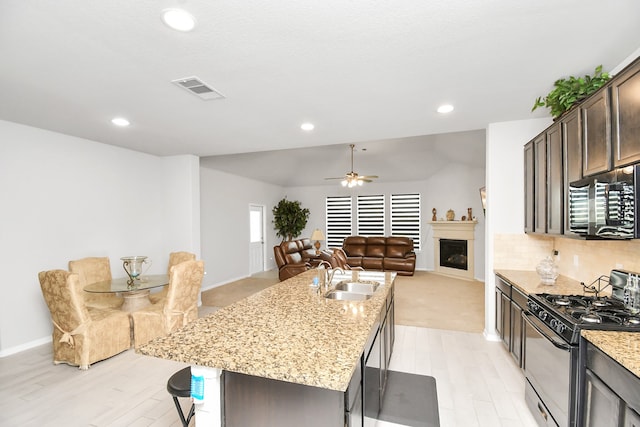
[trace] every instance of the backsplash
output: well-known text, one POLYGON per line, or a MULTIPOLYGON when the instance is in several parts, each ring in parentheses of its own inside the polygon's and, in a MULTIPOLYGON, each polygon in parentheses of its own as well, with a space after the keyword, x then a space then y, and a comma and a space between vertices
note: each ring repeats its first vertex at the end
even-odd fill
POLYGON ((602 275, 609 275, 610 271, 615 268, 640 272, 640 240, 627 240, 623 241, 609 240, 588 240, 543 236, 535 236, 523 234, 494 235, 494 269, 535 270, 538 263, 555 249, 559 253, 554 258, 559 268, 559 273, 570 278, 589 284, 602 275))

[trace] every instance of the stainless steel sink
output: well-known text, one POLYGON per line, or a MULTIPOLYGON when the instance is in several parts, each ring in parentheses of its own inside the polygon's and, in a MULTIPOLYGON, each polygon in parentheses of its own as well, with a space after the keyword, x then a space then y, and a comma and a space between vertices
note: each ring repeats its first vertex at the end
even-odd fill
POLYGON ((350 292, 339 290, 333 290, 325 294, 325 298, 337 300, 356 301, 364 301, 370 299, 372 296, 372 294, 350 292))
POLYGON ((372 282, 374 281, 364 282, 342 281, 337 283, 335 287, 336 290, 350 292, 354 293, 373 294, 376 290, 380 284, 379 282, 372 282))

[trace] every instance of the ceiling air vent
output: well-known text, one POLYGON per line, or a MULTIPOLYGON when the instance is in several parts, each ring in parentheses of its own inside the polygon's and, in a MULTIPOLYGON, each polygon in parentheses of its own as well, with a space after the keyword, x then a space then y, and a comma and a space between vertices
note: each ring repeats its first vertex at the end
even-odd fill
POLYGON ((195 77, 190 77, 173 80, 172 82, 178 86, 186 90, 204 100, 224 99, 226 97, 224 95, 209 86, 201 80, 194 76, 195 77))

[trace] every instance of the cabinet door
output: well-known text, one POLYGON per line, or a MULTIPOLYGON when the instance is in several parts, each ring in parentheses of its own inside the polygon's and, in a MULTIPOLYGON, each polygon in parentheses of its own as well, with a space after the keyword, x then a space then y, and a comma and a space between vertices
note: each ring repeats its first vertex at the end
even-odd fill
POLYGON ((546 233, 547 229, 547 206, 546 202, 547 198, 546 165, 547 153, 546 134, 542 134, 533 140, 534 150, 534 231, 537 233, 546 233))
POLYGON ((612 84, 612 114, 613 128, 614 166, 617 167, 623 166, 640 161, 640 61, 617 75, 612 84))
POLYGON ((502 300, 501 307, 502 311, 503 323, 503 335, 502 339, 505 346, 510 352, 511 348, 511 300, 507 295, 503 294, 501 296, 502 300))
POLYGON ((547 163, 546 171, 547 179, 547 234, 562 234, 564 223, 564 191, 563 172, 562 139, 560 123, 556 123, 546 131, 547 151, 547 155, 546 159, 547 163))
POLYGON ((568 193, 569 184, 582 178, 582 141, 579 109, 575 109, 562 120, 562 139, 563 145, 564 175, 563 179, 564 185, 563 195, 564 201, 564 234, 569 234, 568 193))
POLYGON ((608 386, 601 381, 587 368, 585 380, 585 398, 584 413, 585 427, 620 427, 620 422, 621 400, 608 386))
POLYGON ((583 176, 587 177, 596 173, 605 172, 611 169, 611 117, 610 112, 609 87, 605 87, 597 92, 585 101, 580 108, 582 123, 583 145, 583 176))
POLYGON ((640 427, 640 415, 632 409, 628 407, 627 407, 625 411, 624 427, 640 427))
POLYGON ((511 354, 514 358, 518 366, 521 366, 522 356, 522 335, 523 329, 522 310, 515 302, 511 301, 511 310, 510 314, 511 320, 511 354))
POLYGON ((524 169, 525 173, 524 180, 524 192, 525 196, 524 201, 525 201, 524 212, 525 215, 524 220, 524 229, 525 233, 532 232, 534 231, 534 183, 534 149, 533 140, 525 145, 524 150, 524 169))
POLYGON ((502 292, 496 288, 495 293, 495 326, 497 335, 498 335, 502 341, 504 338, 504 320, 502 302, 502 292))

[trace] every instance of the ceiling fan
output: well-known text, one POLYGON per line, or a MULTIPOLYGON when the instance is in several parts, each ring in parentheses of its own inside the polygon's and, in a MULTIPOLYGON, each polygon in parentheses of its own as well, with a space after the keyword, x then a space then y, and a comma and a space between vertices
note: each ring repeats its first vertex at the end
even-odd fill
POLYGON ((353 171, 353 155, 355 147, 355 144, 350 144, 351 156, 351 172, 346 173, 344 177, 326 178, 324 179, 329 180, 342 180, 341 183, 342 186, 351 188, 355 186, 361 186, 365 182, 373 182, 371 180, 379 177, 376 175, 360 175, 353 171))

